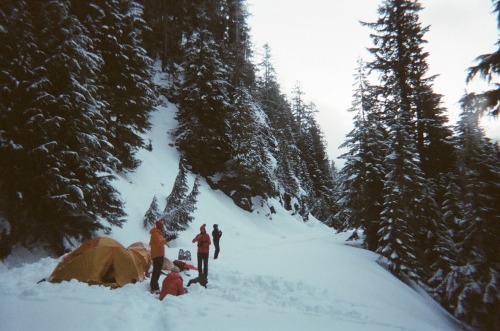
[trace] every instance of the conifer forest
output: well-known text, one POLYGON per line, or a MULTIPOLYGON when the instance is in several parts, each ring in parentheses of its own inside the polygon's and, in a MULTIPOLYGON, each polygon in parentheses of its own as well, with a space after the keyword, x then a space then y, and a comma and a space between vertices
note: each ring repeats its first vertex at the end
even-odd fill
MULTIPOLYGON (((0 184, 0 258, 6 257, 16 245, 27 247, 41 246, 56 254, 63 254, 71 244, 91 238, 97 231, 107 233, 127 222, 120 196, 112 184, 115 177, 133 171, 141 164, 135 153, 149 146, 143 135, 151 128, 150 115, 161 102, 175 105, 176 129, 165 133, 180 154, 179 174, 165 211, 159 212, 156 196, 150 207, 150 222, 162 215, 176 221, 166 225, 170 232, 182 231, 190 224, 189 213, 196 203, 197 181, 189 195, 185 177, 189 171, 230 197, 238 207, 251 211, 254 205, 275 197, 288 210, 306 221, 311 215, 338 231, 355 230, 352 237, 362 239, 364 248, 380 254, 380 262, 402 281, 417 283, 454 316, 477 329, 494 330, 500 327, 500 151, 498 143, 487 137, 480 125, 481 118, 499 116, 500 90, 496 84, 487 92, 463 94, 459 122, 451 126, 428 69, 425 35, 429 28, 422 25, 418 14, 424 9, 418 0, 381 0, 376 22, 362 22, 371 38, 370 58, 358 60, 351 109, 355 126, 343 142, 345 164, 338 170, 327 155, 324 134, 315 117, 316 105, 306 101, 300 83, 288 95, 281 89, 272 58, 272 44, 258 51, 252 47, 246 0, 4 0, 0 2, 0 184), (153 83, 154 70, 161 70, 170 78, 167 85, 153 83)), ((500 50, 491 54, 478 54, 477 62, 467 70, 464 81, 477 77, 494 81, 500 70, 500 50)), ((493 0, 494 7, 500 28, 500 1, 493 0)))

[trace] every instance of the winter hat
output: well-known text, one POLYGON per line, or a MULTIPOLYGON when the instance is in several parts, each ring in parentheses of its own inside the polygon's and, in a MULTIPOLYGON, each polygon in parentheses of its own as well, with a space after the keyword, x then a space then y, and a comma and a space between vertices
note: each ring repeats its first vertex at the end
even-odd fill
POLYGON ((163 223, 163 222, 159 220, 159 222, 158 220, 155 224, 157 229, 163 229, 164 224, 163 223))
POLYGON ((213 226, 214 228, 218 228, 218 224, 214 224, 213 226))
POLYGON ((206 224, 204 224, 200 227, 200 231, 206 231, 206 230, 205 227, 206 229, 206 224))
POLYGON ((176 266, 174 266, 171 270, 172 272, 179 273, 180 271, 180 269, 176 266))

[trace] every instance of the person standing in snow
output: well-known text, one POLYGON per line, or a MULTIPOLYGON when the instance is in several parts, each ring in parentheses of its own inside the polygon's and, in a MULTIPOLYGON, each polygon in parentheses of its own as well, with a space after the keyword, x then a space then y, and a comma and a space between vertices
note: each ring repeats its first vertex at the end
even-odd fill
POLYGON ((206 280, 203 275, 201 275, 197 277, 188 281, 187 287, 192 286, 190 285, 198 283, 202 286, 206 288, 207 283, 206 280))
POLYGON ((166 295, 180 296, 186 293, 183 286, 183 280, 179 273, 180 269, 176 266, 174 266, 169 274, 165 278, 162 283, 162 287, 159 298, 161 302, 166 295))
POLYGON ((215 248, 214 259, 217 259, 219 254, 220 250, 219 242, 222 235, 222 231, 218 229, 218 224, 214 224, 213 227, 212 236, 215 248))
POLYGON ((199 276, 204 276, 205 279, 208 280, 208 268, 209 246, 211 245, 211 241, 210 237, 206 232, 206 224, 203 224, 200 228, 200 232, 192 241, 193 243, 197 242, 198 247, 197 254, 198 268, 199 276), (203 263, 203 269, 201 268, 203 263))
POLYGON ((153 269, 150 282, 150 287, 151 293, 155 293, 159 292, 159 286, 158 281, 162 270, 165 252, 165 248, 164 245, 167 244, 167 239, 164 238, 162 232, 163 226, 163 222, 159 220, 156 223, 154 228, 150 230, 150 240, 151 256, 153 263, 153 269))

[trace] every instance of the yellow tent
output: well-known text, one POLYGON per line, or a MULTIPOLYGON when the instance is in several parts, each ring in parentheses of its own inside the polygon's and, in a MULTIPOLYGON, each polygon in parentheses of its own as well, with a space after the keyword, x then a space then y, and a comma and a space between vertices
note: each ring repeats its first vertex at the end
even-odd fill
POLYGON ((142 242, 135 242, 127 247, 127 249, 136 251, 137 252, 142 256, 146 263, 146 271, 151 265, 152 261, 150 253, 150 246, 142 242))
POLYGON ((101 285, 113 287, 121 287, 129 283, 133 283, 144 280, 145 273, 148 267, 148 261, 139 251, 132 249, 127 249, 113 239, 101 237, 97 237, 85 242, 77 249, 65 257, 54 270, 49 279, 49 281, 56 283, 66 280, 75 279, 81 282, 85 282, 91 285, 101 285))
MULTIPOLYGON (((150 253, 150 247, 149 245, 142 242, 136 242, 127 247, 129 248, 128 249, 134 250, 139 252, 146 260, 148 264, 148 270, 151 265, 152 261, 150 253)), ((174 265, 168 258, 164 257, 164 261, 163 263, 162 270, 172 271, 171 270, 174 265)))

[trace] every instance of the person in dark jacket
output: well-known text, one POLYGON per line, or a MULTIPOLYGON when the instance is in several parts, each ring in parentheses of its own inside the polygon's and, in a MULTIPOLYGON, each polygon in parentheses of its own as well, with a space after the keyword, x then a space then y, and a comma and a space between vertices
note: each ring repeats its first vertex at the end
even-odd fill
POLYGON ((153 294, 159 292, 159 286, 158 282, 162 269, 164 258, 165 253, 165 249, 164 245, 167 244, 167 240, 163 236, 162 232, 163 226, 163 221, 157 221, 154 228, 150 230, 150 240, 151 256, 153 263, 153 269, 150 282, 150 289, 153 294))
POLYGON ((176 266, 174 266, 169 274, 165 278, 162 283, 162 287, 159 298, 160 300, 164 299, 166 295, 170 295, 177 296, 185 294, 185 291, 183 285, 183 278, 179 275, 180 269, 176 266))
POLYGON ((209 246, 211 245, 211 241, 210 237, 206 232, 206 224, 203 224, 200 228, 200 232, 192 241, 193 243, 197 243, 198 248, 197 253, 198 271, 200 276, 203 275, 208 280, 208 268, 209 246))
POLYGON ((198 283, 202 286, 206 288, 207 288, 207 282, 203 275, 201 275, 197 277, 188 281, 187 287, 192 286, 190 285, 198 283))
POLYGON ((218 228, 218 224, 214 224, 213 227, 212 236, 215 248, 214 259, 217 259, 219 254, 220 250, 219 242, 222 235, 222 231, 218 228))

